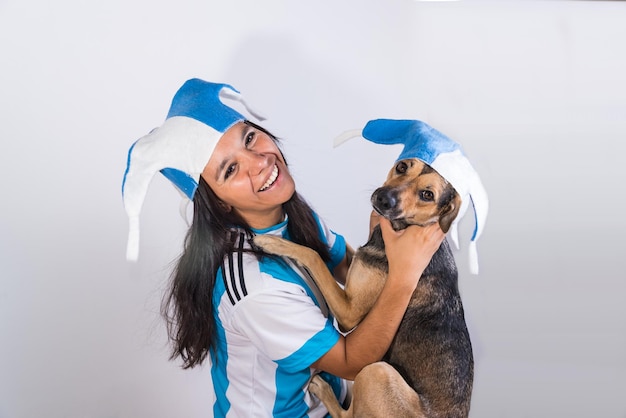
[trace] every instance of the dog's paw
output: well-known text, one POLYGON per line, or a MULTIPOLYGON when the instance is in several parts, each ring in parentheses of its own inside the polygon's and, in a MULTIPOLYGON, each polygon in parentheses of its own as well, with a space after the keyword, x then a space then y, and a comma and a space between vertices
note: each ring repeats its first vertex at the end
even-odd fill
POLYGON ((280 256, 285 256, 290 258, 301 266, 307 267, 319 264, 319 260, 321 260, 317 252, 305 246, 297 244, 282 238, 276 236, 266 235, 256 235, 253 239, 255 244, 267 253, 280 256))
POLYGON ((253 239, 255 244, 266 252, 271 254, 282 255, 288 255, 290 246, 295 245, 282 238, 276 236, 268 235, 256 235, 253 239))
POLYGON ((328 399, 330 397, 334 398, 335 396, 333 391, 329 384, 318 375, 315 375, 309 384, 308 391, 321 400, 328 399))
POLYGON ((293 258, 298 262, 301 262, 304 254, 313 251, 308 248, 279 237, 270 235, 256 235, 253 239, 255 244, 267 253, 282 256, 293 258))

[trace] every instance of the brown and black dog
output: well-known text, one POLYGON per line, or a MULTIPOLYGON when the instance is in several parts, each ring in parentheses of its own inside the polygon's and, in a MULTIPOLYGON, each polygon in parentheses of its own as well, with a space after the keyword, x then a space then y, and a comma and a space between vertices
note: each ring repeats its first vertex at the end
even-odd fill
MULTIPOLYGON (((458 286, 458 276, 456 264, 448 243, 444 240, 420 279, 392 344, 382 361, 366 367, 356 376, 352 391, 352 401, 348 411, 342 409, 329 386, 319 377, 314 378, 309 388, 327 407, 332 417, 396 417, 459 418, 468 416, 473 382, 473 354, 458 286)), ((388 266, 380 227, 376 226, 366 244, 358 249, 349 269, 344 290, 339 286, 317 254, 312 250, 273 236, 257 236, 254 241, 267 252, 292 258, 311 273, 342 329, 349 330, 358 324, 371 308, 382 290, 388 270, 388 266)), ((379 214, 390 220, 394 229, 399 230, 411 225, 424 226, 438 221, 444 233, 448 231, 461 206, 461 199, 453 187, 433 169, 418 159, 406 159, 396 162, 383 186, 375 190, 371 198, 372 205, 379 214)))

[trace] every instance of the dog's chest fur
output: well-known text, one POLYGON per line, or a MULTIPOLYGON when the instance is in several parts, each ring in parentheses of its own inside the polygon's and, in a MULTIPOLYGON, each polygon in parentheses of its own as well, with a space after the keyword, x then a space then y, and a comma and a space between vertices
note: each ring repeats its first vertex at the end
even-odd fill
MULTIPOLYGON (((456 410, 459 416, 468 416, 473 377, 473 355, 469 334, 465 322, 463 308, 458 287, 458 274, 456 264, 448 243, 445 239, 423 274, 414 293, 392 344, 384 359, 396 368, 421 397, 424 404, 436 416, 438 411, 456 410)), ((384 243, 379 227, 376 226, 369 241, 357 251, 355 256, 371 267, 387 273, 388 265, 384 250, 384 243)))

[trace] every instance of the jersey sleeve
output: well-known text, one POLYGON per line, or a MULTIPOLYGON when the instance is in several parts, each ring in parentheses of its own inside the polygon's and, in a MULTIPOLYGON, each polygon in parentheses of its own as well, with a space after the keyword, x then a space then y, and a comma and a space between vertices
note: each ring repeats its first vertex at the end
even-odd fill
POLYGON ((324 316, 307 293, 296 285, 286 283, 279 289, 270 289, 250 295, 239 303, 233 316, 233 326, 241 333, 246 335, 259 350, 286 369, 296 372, 310 366, 332 348, 336 343, 340 336, 330 320, 324 316))
POLYGON ((318 224, 320 236, 329 248, 331 259, 329 263, 326 264, 331 271, 344 259, 346 252, 346 242, 343 236, 330 229, 324 221, 315 213, 315 218, 318 224))

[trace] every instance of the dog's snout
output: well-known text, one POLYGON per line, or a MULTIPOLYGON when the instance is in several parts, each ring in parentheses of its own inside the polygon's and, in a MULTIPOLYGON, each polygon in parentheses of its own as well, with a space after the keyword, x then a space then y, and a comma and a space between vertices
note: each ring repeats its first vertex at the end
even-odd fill
POLYGON ((398 199, 397 194, 394 190, 387 188, 380 188, 376 190, 372 197, 372 204, 379 212, 384 213, 395 208, 397 205, 397 201, 398 199))

